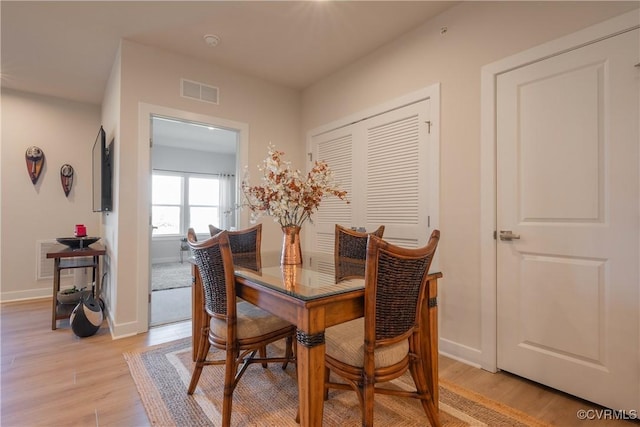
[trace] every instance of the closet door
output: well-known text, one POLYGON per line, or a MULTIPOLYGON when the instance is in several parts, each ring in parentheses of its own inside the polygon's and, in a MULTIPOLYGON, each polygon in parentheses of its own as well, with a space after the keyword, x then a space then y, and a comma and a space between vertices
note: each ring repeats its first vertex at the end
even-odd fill
POLYGON ((373 230, 381 225, 385 225, 384 239, 398 245, 413 248, 426 244, 430 232, 429 227, 428 145, 429 141, 428 124, 429 118, 429 101, 424 101, 371 118, 359 124, 364 127, 365 139, 361 142, 366 160, 365 173, 358 177, 364 180, 364 188, 358 203, 364 207, 364 212, 356 225, 364 224, 366 230, 373 230))
POLYGON ((354 168, 361 168, 357 161, 354 166, 354 143, 353 126, 348 126, 313 137, 312 142, 313 148, 311 156, 313 161, 318 160, 326 161, 334 173, 335 179, 341 188, 347 191, 349 204, 335 197, 331 197, 322 201, 319 211, 311 217, 314 222, 311 234, 313 235, 310 247, 314 251, 332 253, 334 249, 334 236, 335 224, 353 224, 356 219, 354 213, 354 195, 357 191, 358 183, 354 183, 354 168))
POLYGON ((333 253, 334 227, 336 223, 349 227, 363 227, 369 231, 385 224, 385 239, 395 244, 406 247, 417 247, 425 244, 431 231, 429 221, 430 214, 429 197, 429 100, 424 100, 358 122, 354 124, 314 137, 312 141, 314 158, 325 160, 335 172, 336 178, 348 192, 350 205, 333 198, 325 200, 315 218, 313 250, 333 253))

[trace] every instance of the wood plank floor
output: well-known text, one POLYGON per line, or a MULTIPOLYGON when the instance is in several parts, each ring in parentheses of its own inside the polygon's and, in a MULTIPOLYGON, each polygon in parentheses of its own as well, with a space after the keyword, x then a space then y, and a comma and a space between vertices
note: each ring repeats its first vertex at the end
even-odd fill
MULTIPOLYGON (((123 356, 122 352, 142 350, 147 347, 189 336, 191 332, 191 322, 185 322, 151 329, 148 333, 113 341, 105 322, 96 335, 80 339, 71 332, 68 321, 60 321, 58 330, 50 330, 50 301, 45 299, 25 302, 5 303, 0 305, 0 425, 4 427, 69 426, 148 426, 149 422, 123 356)), ((493 374, 441 356, 440 361, 440 376, 557 426, 630 426, 638 423, 614 420, 578 420, 576 414, 579 409, 601 409, 594 405, 506 373, 493 374)))

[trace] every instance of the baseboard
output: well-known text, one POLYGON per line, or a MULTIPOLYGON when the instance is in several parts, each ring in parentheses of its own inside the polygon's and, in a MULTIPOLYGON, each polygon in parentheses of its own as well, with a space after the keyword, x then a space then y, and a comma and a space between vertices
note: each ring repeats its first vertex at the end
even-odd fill
POLYGON ((121 324, 115 325, 110 315, 107 318, 110 332, 113 340, 115 340, 137 335, 139 333, 138 322, 129 322, 121 324))
POLYGON ((50 285, 49 287, 17 291, 0 292, 0 303, 11 302, 25 301, 30 300, 47 298, 52 299, 52 288, 50 285))
POLYGON ((442 355, 471 366, 479 368, 483 368, 480 362, 482 354, 480 350, 463 345, 446 339, 440 338, 439 341, 439 353, 442 355))

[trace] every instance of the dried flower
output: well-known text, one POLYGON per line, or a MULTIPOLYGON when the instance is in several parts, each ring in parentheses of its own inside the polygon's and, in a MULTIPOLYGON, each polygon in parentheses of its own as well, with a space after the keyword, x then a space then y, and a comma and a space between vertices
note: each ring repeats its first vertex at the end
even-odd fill
POLYGON ((335 184, 333 172, 325 161, 316 161, 304 180, 300 171, 292 169, 290 163, 282 159, 284 152, 278 151, 270 144, 268 150, 268 155, 259 168, 263 175, 261 179, 262 185, 252 186, 248 183, 248 175, 246 171, 242 184, 242 188, 247 204, 251 211, 251 218, 253 222, 263 214, 271 216, 283 227, 290 226, 301 226, 307 220, 311 221, 311 216, 318 208, 322 200, 327 197, 334 196, 346 201, 347 192, 341 189, 335 184))

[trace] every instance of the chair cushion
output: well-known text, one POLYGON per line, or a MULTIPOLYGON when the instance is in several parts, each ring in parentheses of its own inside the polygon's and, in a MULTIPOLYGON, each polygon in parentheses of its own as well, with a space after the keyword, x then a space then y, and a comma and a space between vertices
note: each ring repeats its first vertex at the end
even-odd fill
MULTIPOLYGON (((326 354, 335 359, 353 366, 360 367, 364 367, 364 318, 360 318, 351 321, 327 328, 325 334, 326 354)), ((409 353, 409 344, 407 339, 400 342, 387 346, 377 348, 374 354, 375 368, 387 367, 399 362, 409 353)))
MULTIPOLYGON (((291 326, 290 323, 256 306, 245 301, 240 300, 237 304, 237 338, 241 339, 259 336, 291 326)), ((227 326, 225 321, 219 319, 211 318, 210 325, 210 329, 212 333, 221 338, 226 339, 227 330, 227 326)))

